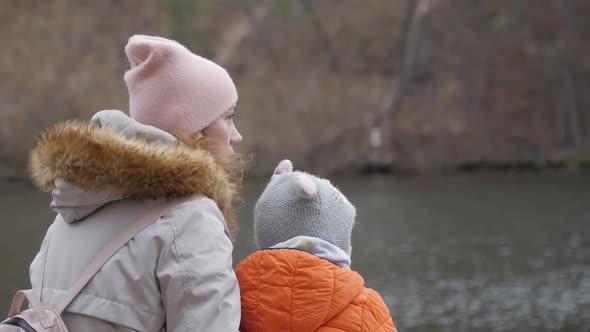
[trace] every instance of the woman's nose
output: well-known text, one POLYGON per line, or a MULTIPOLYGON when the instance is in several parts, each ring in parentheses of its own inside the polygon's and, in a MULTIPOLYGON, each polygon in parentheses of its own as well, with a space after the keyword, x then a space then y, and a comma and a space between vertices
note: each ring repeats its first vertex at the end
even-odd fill
POLYGON ((232 128, 230 138, 230 145, 232 145, 237 144, 241 142, 243 138, 242 136, 234 125, 232 123, 232 128))

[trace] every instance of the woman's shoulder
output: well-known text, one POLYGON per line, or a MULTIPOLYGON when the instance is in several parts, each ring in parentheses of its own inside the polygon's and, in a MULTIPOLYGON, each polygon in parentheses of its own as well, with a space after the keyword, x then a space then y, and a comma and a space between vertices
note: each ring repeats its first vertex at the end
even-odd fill
POLYGON ((221 231, 225 232, 229 235, 228 228, 222 213, 215 201, 208 197, 201 195, 196 195, 184 201, 164 215, 158 222, 163 225, 170 224, 176 229, 185 230, 190 229, 190 230, 203 232, 206 231, 221 231))
POLYGON ((194 210, 209 210, 220 211, 220 210, 216 202, 212 199, 206 196, 202 195, 194 195, 183 199, 181 203, 172 210, 171 213, 175 213, 190 212, 194 210))

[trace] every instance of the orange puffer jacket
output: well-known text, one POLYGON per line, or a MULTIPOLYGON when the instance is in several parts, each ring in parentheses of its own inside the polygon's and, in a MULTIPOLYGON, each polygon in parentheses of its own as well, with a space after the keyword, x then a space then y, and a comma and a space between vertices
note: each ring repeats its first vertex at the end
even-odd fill
POLYGON ((302 250, 290 249, 268 249, 255 252, 239 264, 236 270, 241 290, 242 311, 241 332, 287 331, 304 332, 318 331, 322 332, 335 331, 397 331, 388 310, 381 297, 376 291, 364 287, 364 280, 359 274, 348 269, 342 268, 302 250))

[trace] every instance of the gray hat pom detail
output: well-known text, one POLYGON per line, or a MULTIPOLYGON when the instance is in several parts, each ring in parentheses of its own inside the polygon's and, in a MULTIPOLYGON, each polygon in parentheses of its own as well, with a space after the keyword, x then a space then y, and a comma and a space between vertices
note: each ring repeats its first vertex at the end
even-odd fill
POLYGON ((304 194, 308 197, 313 197, 317 195, 318 191, 317 185, 313 179, 309 176, 305 174, 300 173, 298 174, 297 175, 297 181, 303 190, 304 194))
POLYGON ((293 172, 293 165, 291 161, 289 160, 282 160, 277 166, 274 171, 273 176, 274 178, 274 176, 283 174, 293 172))

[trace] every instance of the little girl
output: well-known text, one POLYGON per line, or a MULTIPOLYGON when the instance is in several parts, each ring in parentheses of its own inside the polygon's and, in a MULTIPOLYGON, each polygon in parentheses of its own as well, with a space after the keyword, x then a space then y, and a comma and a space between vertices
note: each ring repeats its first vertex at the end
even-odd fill
POLYGON ((300 331, 397 331, 388 310, 381 297, 376 291, 365 287, 363 277, 350 269, 351 234, 356 214, 354 206, 328 181, 303 172, 294 172, 290 161, 284 159, 277 167, 270 181, 256 205, 254 213, 255 237, 258 250, 240 263, 236 270, 241 290, 242 312, 241 331, 300 331))

